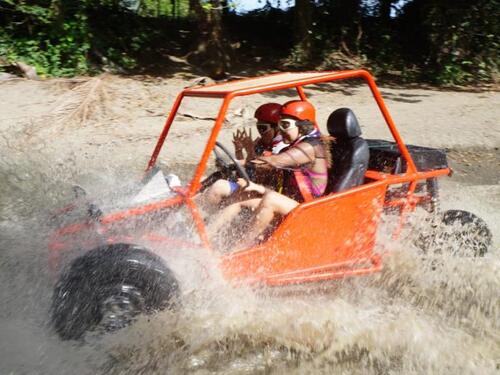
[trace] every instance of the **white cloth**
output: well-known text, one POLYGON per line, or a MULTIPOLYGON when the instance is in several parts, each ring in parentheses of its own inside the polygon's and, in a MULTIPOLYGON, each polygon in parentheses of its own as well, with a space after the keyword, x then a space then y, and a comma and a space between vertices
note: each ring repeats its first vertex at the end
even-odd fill
POLYGON ((282 135, 278 133, 273 139, 272 142, 272 151, 271 149, 272 154, 278 154, 285 148, 289 146, 288 144, 284 143, 282 135))

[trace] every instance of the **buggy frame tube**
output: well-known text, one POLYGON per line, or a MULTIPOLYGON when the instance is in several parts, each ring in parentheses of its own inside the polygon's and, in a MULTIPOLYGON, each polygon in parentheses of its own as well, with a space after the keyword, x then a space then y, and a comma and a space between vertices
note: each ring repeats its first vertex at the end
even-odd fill
POLYGON ((196 227, 200 238, 202 242, 206 249, 212 250, 207 232, 205 226, 203 219, 195 203, 192 198, 188 196, 185 198, 185 202, 189 209, 193 218, 196 227))
POLYGON ((417 172, 417 170, 413 160, 397 129, 381 95, 375 83, 373 78, 367 71, 361 70, 361 75, 365 80, 368 84, 373 96, 376 101, 383 116, 389 128, 391 133, 397 144, 400 151, 407 163, 408 168, 407 172, 413 173, 417 172))
POLYGON ((299 96, 302 101, 308 101, 307 96, 305 94, 304 90, 302 86, 296 86, 296 90, 299 96))
POLYGON ((213 151, 216 141, 224 120, 229 105, 234 96, 233 94, 228 94, 224 99, 219 111, 216 121, 209 138, 201 159, 196 169, 195 173, 188 191, 188 197, 192 196, 197 192, 200 187, 200 181, 206 169, 206 165, 211 152, 213 151))
POLYGON ((184 92, 181 92, 176 98, 172 108, 166 121, 163 130, 159 137, 154 150, 147 167, 145 172, 148 172, 155 164, 164 142, 169 132, 171 126, 179 108, 182 101, 184 97, 184 92))

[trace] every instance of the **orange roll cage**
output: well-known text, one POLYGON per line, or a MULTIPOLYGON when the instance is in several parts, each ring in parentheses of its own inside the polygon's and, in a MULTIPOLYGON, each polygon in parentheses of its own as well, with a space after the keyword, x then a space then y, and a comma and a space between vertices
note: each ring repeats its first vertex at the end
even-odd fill
MULTIPOLYGON (((371 74, 363 69, 325 72, 277 73, 261 77, 244 79, 206 86, 184 89, 176 98, 147 166, 147 172, 154 166, 182 101, 186 97, 218 98, 222 100, 214 125, 190 184, 184 189, 178 190, 176 197, 104 216, 100 221, 104 226, 176 205, 185 204, 192 216, 203 247, 211 249, 204 222, 193 198, 200 188, 210 154, 213 150, 231 101, 236 97, 294 88, 301 100, 307 100, 304 90, 304 86, 341 80, 361 78, 367 83, 375 100, 407 166, 406 172, 399 174, 389 174, 370 170, 366 172, 367 183, 340 193, 331 194, 301 204, 288 214, 266 241, 249 249, 241 250, 219 256, 223 274, 230 279, 269 285, 277 285, 333 279, 346 276, 364 274, 379 271, 382 265, 381 255, 375 252, 376 233, 383 207, 398 207, 400 215, 399 225, 393 234, 397 236, 404 222, 406 213, 415 209, 416 205, 427 198, 414 194, 418 182, 450 174, 449 168, 422 172, 418 170, 393 121, 371 74), (405 196, 398 199, 387 200, 387 187, 397 184, 407 184, 408 188, 405 196)), ((79 229, 73 226, 59 230, 58 237, 79 229)), ((60 244, 55 240, 54 249, 61 249, 60 244)))

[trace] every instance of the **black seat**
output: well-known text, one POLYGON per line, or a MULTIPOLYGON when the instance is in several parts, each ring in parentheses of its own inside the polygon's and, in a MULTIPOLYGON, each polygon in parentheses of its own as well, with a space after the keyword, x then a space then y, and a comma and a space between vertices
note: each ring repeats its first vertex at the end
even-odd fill
POLYGON ((330 171, 327 192, 332 193, 340 192, 362 184, 364 180, 364 176, 368 167, 369 157, 369 150, 367 142, 361 136, 361 130, 353 111, 348 108, 340 108, 331 113, 327 122, 328 133, 335 138, 331 148, 332 160, 332 168, 330 171))

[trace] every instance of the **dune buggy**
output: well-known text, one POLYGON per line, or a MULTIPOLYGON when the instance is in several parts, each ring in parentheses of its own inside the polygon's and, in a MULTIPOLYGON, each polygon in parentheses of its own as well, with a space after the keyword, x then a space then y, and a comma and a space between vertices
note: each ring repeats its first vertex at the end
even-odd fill
MULTIPOLYGON (((201 286, 211 264, 224 278, 237 285, 241 283, 271 287, 302 283, 320 282, 381 271, 384 253, 376 251, 378 229, 385 211, 396 216, 398 224, 392 229, 397 237, 409 214, 419 206, 432 213, 438 212, 438 191, 437 178, 452 174, 443 150, 406 145, 399 134, 372 76, 364 70, 327 72, 282 73, 185 89, 177 96, 147 166, 146 182, 127 208, 106 213, 90 203, 83 220, 59 228, 50 238, 50 264, 58 278, 53 295, 52 320, 56 331, 64 339, 75 339, 98 327, 111 331, 129 324, 137 314, 175 306, 182 299, 183 287, 198 277, 201 286), (346 79, 363 79, 368 86, 393 137, 393 141, 363 140, 359 130, 343 124, 333 145, 342 161, 333 161, 333 169, 345 166, 345 173, 332 173, 331 187, 324 196, 303 202, 279 222, 267 238, 255 246, 243 250, 220 252, 214 247, 207 233, 206 221, 194 197, 214 179, 206 178, 208 163, 214 149, 227 155, 229 162, 218 163, 219 173, 248 178, 246 172, 217 140, 232 100, 237 97, 290 89, 294 89, 301 100, 308 100, 303 87, 346 79), (220 99, 222 103, 191 181, 183 187, 174 175, 164 175, 156 161, 182 101, 187 97, 220 99), (343 185, 341 180, 361 171, 361 176, 355 184, 343 185)), ((481 220, 464 211, 450 211, 441 216, 444 224, 476 222, 482 243, 477 251, 480 256, 485 251, 492 237, 481 220)), ((423 241, 433 241, 427 237, 423 241)))

